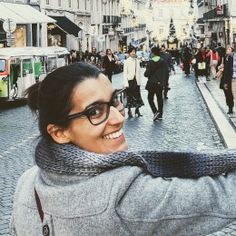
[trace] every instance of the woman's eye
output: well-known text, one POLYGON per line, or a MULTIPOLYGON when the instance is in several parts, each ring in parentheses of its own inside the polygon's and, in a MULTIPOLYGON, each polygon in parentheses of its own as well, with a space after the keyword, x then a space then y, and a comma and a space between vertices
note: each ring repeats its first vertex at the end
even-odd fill
POLYGON ((91 108, 87 111, 88 116, 92 117, 95 118, 93 117, 98 117, 103 114, 104 109, 104 105, 102 104, 98 104, 100 105, 97 105, 91 108))
POLYGON ((92 108, 88 111, 88 115, 91 116, 96 116, 97 115, 102 111, 97 107, 93 108, 92 108))

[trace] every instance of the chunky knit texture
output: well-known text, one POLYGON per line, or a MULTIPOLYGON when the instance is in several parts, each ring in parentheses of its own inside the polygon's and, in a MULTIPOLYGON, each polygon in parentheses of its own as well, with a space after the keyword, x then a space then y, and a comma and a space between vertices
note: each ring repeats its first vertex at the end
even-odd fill
POLYGON ((229 172, 236 169, 236 150, 232 150, 196 152, 172 152, 150 151, 131 152, 127 151, 110 154, 98 154, 82 150, 78 147, 72 144, 57 144, 41 139, 37 146, 35 156, 36 164, 41 168, 52 173, 85 176, 94 176, 111 169, 123 166, 138 166, 143 168, 148 173, 155 177, 171 177, 194 178, 208 175, 213 176, 229 172))

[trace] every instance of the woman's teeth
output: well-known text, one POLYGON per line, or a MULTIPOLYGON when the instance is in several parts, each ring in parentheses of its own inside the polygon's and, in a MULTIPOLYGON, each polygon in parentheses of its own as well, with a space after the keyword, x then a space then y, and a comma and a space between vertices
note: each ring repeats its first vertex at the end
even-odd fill
POLYGON ((104 136, 105 139, 115 139, 119 137, 123 134, 123 129, 120 129, 120 130, 113 133, 111 133, 107 135, 104 136))

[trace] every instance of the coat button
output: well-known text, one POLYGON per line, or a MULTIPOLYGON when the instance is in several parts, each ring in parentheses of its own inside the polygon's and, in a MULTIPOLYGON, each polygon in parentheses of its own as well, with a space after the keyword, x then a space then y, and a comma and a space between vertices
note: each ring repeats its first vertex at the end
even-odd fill
POLYGON ((49 226, 47 224, 43 226, 43 231, 42 229, 43 233, 43 236, 49 236, 50 234, 49 226))

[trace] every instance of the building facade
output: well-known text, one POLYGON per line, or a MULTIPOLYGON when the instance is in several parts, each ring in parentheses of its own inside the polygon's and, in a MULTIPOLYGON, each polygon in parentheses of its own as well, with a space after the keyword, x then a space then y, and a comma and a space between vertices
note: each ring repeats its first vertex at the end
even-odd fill
POLYGON ((42 46, 46 38, 44 33, 42 29, 47 26, 48 23, 55 23, 55 20, 47 16, 39 11, 28 5, 29 1, 19 0, 12 1, 8 0, 9 1, 0 1, 0 9, 1 13, 0 18, 0 46, 3 47, 12 46, 12 47, 35 46, 42 46))
POLYGON ((204 45, 214 45, 220 43, 225 46, 231 44, 229 45, 235 44, 236 40, 236 3, 232 0, 197 0, 198 8, 199 9, 198 16, 198 26, 201 30, 202 41, 204 42, 204 45))
MULTIPOLYGON (((105 51, 108 47, 114 51, 126 51, 129 46, 141 47, 148 44, 147 36, 150 36, 151 29, 147 30, 147 26, 146 22, 153 20, 148 16, 152 15, 152 8, 149 7, 151 0, 70 0, 66 1, 58 0, 6 0, 1 2, 6 2, 9 4, 17 3, 19 7, 23 5, 30 7, 43 15, 38 18, 39 22, 18 22, 15 34, 21 36, 14 36, 16 40, 10 46, 61 46, 66 47, 70 50, 72 49, 86 51, 91 51, 91 47, 96 47, 98 51, 105 51), (45 19, 43 22, 39 20, 45 15, 45 19)), ((0 39, 6 40, 6 33, 3 29, 4 18, 0 23, 0 39)), ((24 11, 19 14, 25 14, 24 11)), ((3 43, 3 46, 9 46, 3 43)))

